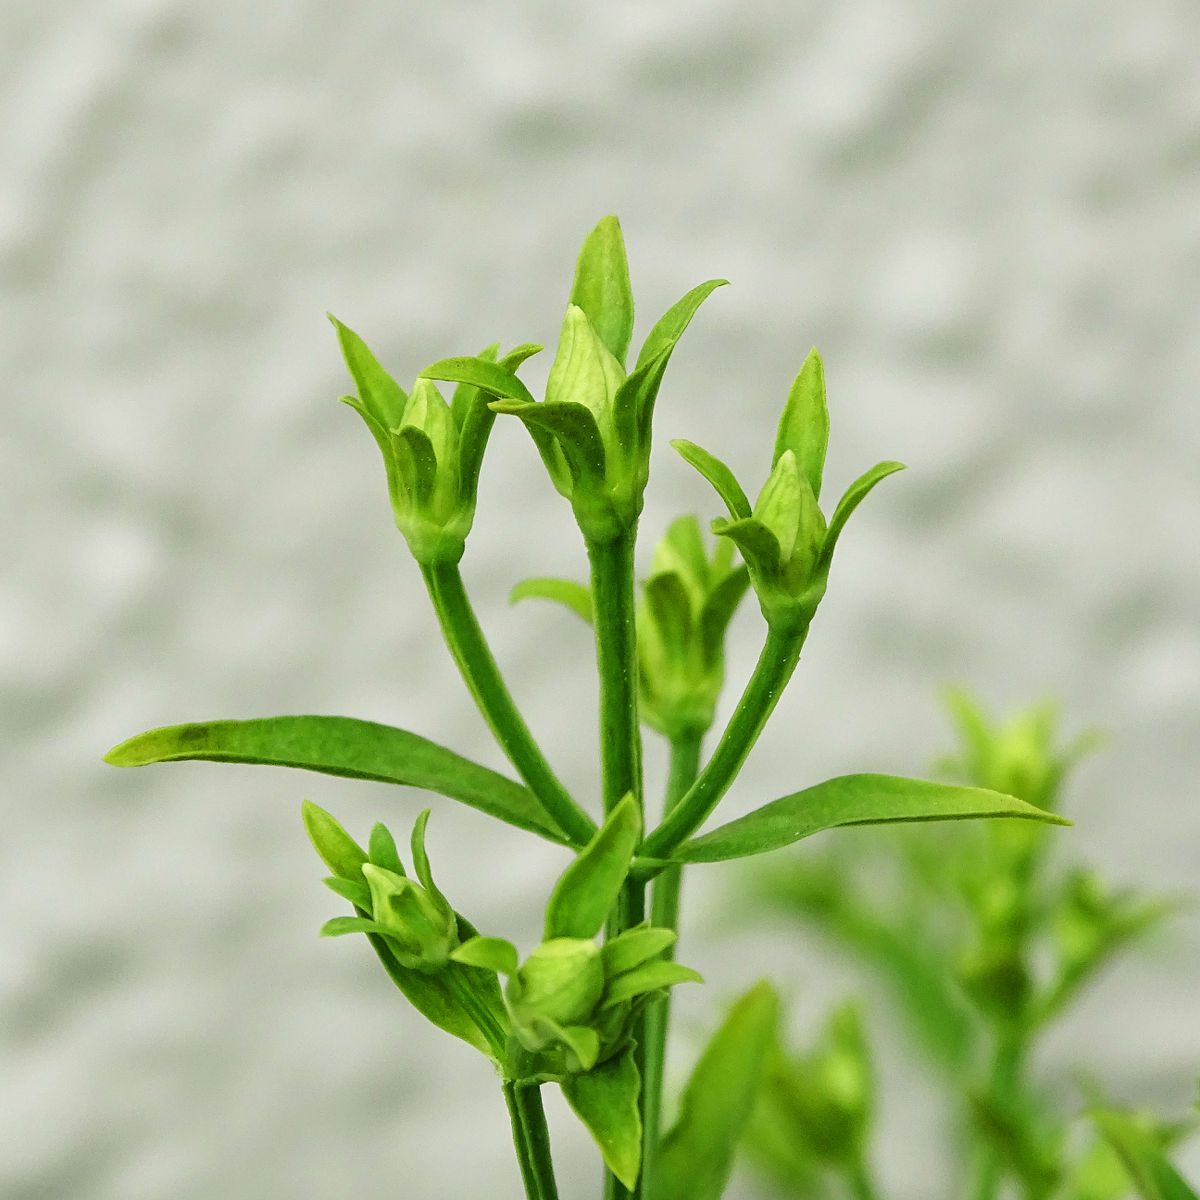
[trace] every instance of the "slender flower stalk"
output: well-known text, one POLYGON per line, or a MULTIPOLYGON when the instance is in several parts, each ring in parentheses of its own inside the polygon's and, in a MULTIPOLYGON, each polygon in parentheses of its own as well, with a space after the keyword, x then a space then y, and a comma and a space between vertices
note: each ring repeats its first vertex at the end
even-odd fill
POLYGON ((505 683, 471 605, 457 564, 424 565, 422 573, 449 649, 472 696, 505 754, 565 835, 576 845, 585 845, 597 829, 591 818, 577 805, 550 767, 521 715, 505 683))

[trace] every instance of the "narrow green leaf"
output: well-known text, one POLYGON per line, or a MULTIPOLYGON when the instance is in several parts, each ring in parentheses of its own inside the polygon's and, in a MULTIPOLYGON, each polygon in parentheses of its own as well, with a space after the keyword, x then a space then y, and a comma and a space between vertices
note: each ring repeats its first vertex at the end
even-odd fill
POLYGON ((670 929, 653 927, 644 924, 630 929, 607 941, 602 948, 602 956, 606 977, 610 978, 639 966, 661 954, 676 942, 677 935, 670 929))
POLYGON ((624 241, 618 218, 610 215, 602 219, 589 234, 580 252, 570 302, 584 311, 596 332, 614 357, 624 365, 633 328, 634 306, 624 241))
POLYGON ((590 587, 575 581, 545 577, 526 579, 514 586, 510 594, 510 602, 515 603, 527 598, 538 598, 557 602, 565 606, 590 625, 594 619, 590 587))
POLYGON ((400 426, 407 400, 405 392, 383 368, 361 338, 331 314, 327 314, 336 331, 345 362, 358 389, 360 403, 386 433, 400 426))
POLYGON ((419 377, 435 380, 471 384, 499 398, 534 403, 534 398, 523 383, 503 365, 473 355, 443 359, 425 368, 419 377))
POLYGON ((671 444, 681 456, 711 484, 727 507, 733 520, 749 518, 751 514, 751 507, 745 493, 727 465, 694 443, 683 439, 675 439, 671 444))
POLYGON ((347 900, 358 908, 369 911, 373 908, 369 889, 365 881, 355 881, 337 876, 332 876, 323 880, 326 886, 336 894, 347 900))
POLYGON ((382 926, 369 918, 345 916, 329 919, 322 927, 320 931, 320 937, 336 937, 356 933, 368 933, 382 935, 386 935, 388 931, 382 926))
POLYGON ((669 355, 703 302, 717 289, 729 283, 723 279, 712 279, 691 289, 664 314, 654 326, 641 347, 636 363, 638 370, 664 355, 669 355))
POLYGON ((536 429, 550 434, 557 440, 575 481, 585 481, 596 487, 602 486, 605 468, 605 453, 597 423, 591 411, 582 404, 571 402, 557 402, 553 404, 524 403, 513 401, 498 401, 491 405, 494 412, 516 416, 523 421, 533 434, 536 429))
POLYGON ((362 882, 361 867, 368 860, 366 853, 343 828, 332 815, 310 801, 305 800, 302 805, 302 819, 311 842, 321 859, 336 876, 356 882, 362 882))
POLYGON ((620 975, 608 986, 601 1008, 609 1008, 641 995, 686 982, 703 982, 703 977, 696 971, 669 960, 659 960, 645 963, 620 975))
POLYGON ((562 1081, 562 1090, 569 1104, 596 1141, 607 1167, 628 1190, 634 1190, 640 1168, 642 1131, 638 1104, 641 1082, 632 1047, 585 1073, 571 1075, 562 1081))
POLYGON ((112 749, 104 759, 114 766, 131 767, 161 762, 191 760, 250 763, 307 769, 327 774, 423 788, 452 798, 511 824, 563 844, 568 841, 527 788, 422 737, 397 728, 351 718, 331 716, 284 716, 243 721, 216 721, 157 728, 135 736, 112 749))
POLYGON ((727 1183, 742 1132, 752 1112, 764 1061, 774 1038, 778 1014, 778 998, 766 982, 757 984, 736 1003, 697 1063, 681 1099, 679 1120, 665 1136, 658 1158, 655 1190, 650 1200, 719 1200, 727 1183))
POLYGON ((599 932, 615 902, 626 877, 633 854, 641 834, 641 824, 637 806, 632 796, 626 796, 609 814, 604 824, 559 879, 547 905, 544 937, 547 941, 556 938, 590 939, 599 932))
POLYGON ((1198 1200, 1197 1193, 1185 1182, 1150 1135, 1128 1114, 1109 1110, 1094 1112, 1093 1117, 1101 1133, 1120 1158, 1143 1200, 1198 1200))
POLYGON ((429 895, 444 905, 448 910, 450 906, 434 881, 425 845, 426 830, 431 813, 431 809, 425 809, 418 816, 411 835, 411 851, 415 872, 422 886, 429 895))
POLYGON ((402 876, 406 873, 395 842, 390 831, 382 823, 378 823, 372 828, 368 846, 369 859, 374 864, 402 876))
POLYGON ((819 499, 829 433, 829 425, 823 364, 815 348, 810 351, 793 384, 779 424, 773 459, 774 465, 787 450, 793 450, 801 473, 808 479, 815 498, 819 499))
POLYGON ((402 496, 402 490, 390 436, 386 429, 356 396, 343 396, 340 400, 359 414, 367 426, 378 446, 384 462, 389 494, 393 506, 398 504, 402 496))
POLYGON ((714 862, 744 857, 775 850, 823 830, 841 826, 900 822, 1011 817, 1064 825, 1072 823, 1011 796, 989 790, 872 774, 858 774, 834 778, 780 799, 681 846, 672 856, 684 862, 714 862))
POLYGON ((822 559, 826 564, 830 561, 838 539, 850 516, 877 484, 890 475, 905 469, 905 465, 894 461, 886 461, 876 465, 853 482, 839 501, 830 520, 822 552, 822 559))
POLYGON ((515 974, 519 965, 517 952, 513 944, 504 939, 493 937, 475 937, 459 945, 450 955, 453 961, 508 976, 515 974))

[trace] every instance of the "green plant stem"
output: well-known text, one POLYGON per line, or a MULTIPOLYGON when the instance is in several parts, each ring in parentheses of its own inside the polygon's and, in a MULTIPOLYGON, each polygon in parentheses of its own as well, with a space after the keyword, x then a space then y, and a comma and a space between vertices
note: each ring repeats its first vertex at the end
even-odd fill
MULTIPOLYGON (((1006 1105, 1012 1101, 1020 1085, 1020 1073, 1025 1050, 1024 1039, 1014 1030, 996 1030, 996 1044, 987 1087, 988 1098, 1006 1105)), ((985 1139, 978 1149, 969 1196, 970 1200, 996 1200, 1005 1174, 1004 1159, 995 1145, 985 1139)))
MULTIPOLYGON (((630 793, 641 811, 643 801, 642 750, 638 708, 634 575, 635 529, 607 542, 587 541, 587 550, 590 566, 599 685, 600 741, 603 805, 607 813, 630 793)), ((627 881, 607 927, 611 937, 643 921, 645 914, 645 883, 632 878, 627 881)), ((631 1192, 610 1171, 605 1174, 605 1195, 608 1200, 625 1200, 642 1196, 641 1179, 631 1192)), ((633 1031, 635 1058, 640 1072, 643 1068, 643 1036, 640 1020, 633 1031)), ((644 1101, 644 1091, 639 1098, 639 1109, 644 1101)))
POLYGON ((539 1087, 534 1085, 519 1085, 511 1081, 504 1081, 503 1090, 509 1112, 514 1145, 525 1189, 527 1200, 557 1200, 558 1194, 551 1156, 548 1131, 539 1087))
POLYGON ((642 845, 640 853, 648 858, 665 858, 701 826, 733 782, 775 707, 798 662, 807 631, 806 626, 798 631, 769 628, 760 657, 734 712, 710 760, 681 801, 642 845))
MULTIPOLYGON (((657 1150, 659 1141, 662 1098, 666 1051, 670 1020, 671 992, 648 1009, 644 1017, 643 1040, 643 1133, 642 1186, 647 1195, 653 1195, 657 1150)), ((675 807, 693 783, 698 772, 702 733, 696 732, 672 738, 668 781, 664 804, 664 818, 675 807)), ((655 879, 651 909, 651 924, 657 927, 678 929, 682 867, 676 866, 667 869, 655 879)), ((664 953, 663 958, 674 957, 673 946, 664 953)))
POLYGON ((575 802, 550 767, 515 705, 474 613, 457 564, 433 564, 421 568, 436 613, 449 648, 467 686, 506 756, 560 829, 576 847, 585 845, 597 830, 594 822, 575 802))

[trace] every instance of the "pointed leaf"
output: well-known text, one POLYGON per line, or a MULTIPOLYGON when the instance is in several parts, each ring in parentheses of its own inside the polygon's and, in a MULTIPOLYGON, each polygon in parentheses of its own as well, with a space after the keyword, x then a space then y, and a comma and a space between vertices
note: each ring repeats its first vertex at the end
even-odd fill
POLYGON ((357 907, 367 911, 371 910, 372 904, 369 889, 365 881, 355 881, 338 876, 334 876, 322 880, 328 888, 357 907))
POLYGON ((599 337, 617 361, 624 365, 633 328, 634 306, 625 247, 620 225, 616 216, 607 216, 596 225, 585 241, 579 256, 570 301, 585 313, 599 337))
POLYGON ((333 937, 342 936, 354 933, 368 933, 382 935, 386 935, 388 931, 382 926, 369 918, 342 916, 330 919, 321 927, 320 936, 325 937, 333 937))
POLYGON ((394 507, 403 495, 390 436, 386 429, 371 413, 356 396, 344 396, 340 399, 359 414, 370 431, 380 450, 384 462, 389 494, 394 507))
POLYGON ((514 586, 510 594, 510 602, 515 603, 528 598, 536 598, 554 601, 565 606, 590 625, 593 619, 591 592, 589 587, 575 581, 545 577, 526 579, 514 586))
POLYGON ((633 1190, 640 1169, 642 1130, 638 1105, 640 1078, 632 1047, 587 1072, 569 1076, 561 1082, 562 1090, 569 1104, 596 1141, 607 1167, 628 1190, 633 1190))
POLYGON ((336 876, 356 882, 361 882, 361 866, 367 861, 367 854, 350 836, 332 815, 310 801, 305 800, 302 805, 302 818, 310 840, 321 859, 336 876))
POLYGON ((425 368, 421 373, 420 378, 470 384, 496 397, 533 403, 534 398, 523 383, 505 366, 479 357, 465 356, 443 359, 425 368))
POLYGON ((559 938, 591 939, 599 932, 615 902, 626 877, 635 848, 641 835, 641 821, 633 796, 627 796, 615 806, 598 832, 559 879, 547 905, 544 940, 559 938))
POLYGON ((1120 1158, 1143 1200, 1198 1200, 1197 1194, 1176 1171, 1154 1139, 1127 1114, 1114 1111, 1098 1111, 1093 1117, 1103 1136, 1120 1158))
POLYGON ((743 490, 727 465, 694 443, 681 439, 675 439, 671 444, 681 456, 712 485, 729 510, 731 518, 735 520, 749 518, 751 513, 751 506, 743 490))
POLYGON ((841 826, 900 822, 1012 817, 1065 825, 1071 822, 1011 796, 989 790, 872 774, 857 774, 834 778, 780 799, 681 846, 672 857, 685 862, 716 862, 772 851, 823 830, 841 826))
MULTIPOLYGON (((344 717, 322 716, 286 716, 243 721, 218 721, 157 728, 135 736, 109 752, 105 760, 115 766, 130 767, 170 761, 195 760, 250 763, 300 768, 328 774, 424 788, 471 806, 507 822, 562 844, 568 841, 528 789, 495 772, 415 734, 389 726, 344 717)), ((331 863, 331 871, 344 873, 331 863)))
POLYGON ((774 464, 788 449, 794 453, 801 472, 808 480, 815 497, 819 499, 829 433, 829 419, 827 407, 823 364, 815 347, 810 352, 794 382, 779 424, 773 460, 774 464))
POLYGON ((383 824, 377 823, 371 830, 368 849, 370 861, 374 864, 402 876, 406 873, 392 834, 383 824))
POLYGON ((464 942, 452 951, 450 956, 453 961, 508 976, 515 974, 519 965, 517 952, 513 944, 504 939, 493 937, 475 937, 464 942))
POLYGON ((602 1009, 611 1007, 644 994, 686 982, 703 982, 703 977, 696 971, 669 960, 659 960, 645 963, 620 975, 607 988, 602 1004, 602 1009))
POLYGON ((636 364, 638 370, 664 355, 669 355, 703 302, 717 289, 729 283, 723 279, 712 279, 691 289, 664 314, 654 326, 641 348, 636 364))
POLYGON ((657 1186, 651 1200, 719 1200, 729 1178, 738 1144, 753 1107, 766 1055, 774 1039, 778 1013, 778 999, 768 984, 760 983, 743 996, 734 1006, 698 1061, 681 1099, 679 1120, 664 1138, 657 1163, 657 1186))
POLYGON ((361 338, 331 314, 327 314, 336 331, 344 359, 357 388, 361 405, 385 432, 397 428, 401 422, 407 400, 405 392, 383 368, 361 338))
POLYGON ((570 402, 557 402, 552 404, 524 403, 513 401, 499 401, 492 404, 493 411, 518 416, 532 431, 541 430, 554 436, 576 481, 583 480, 602 487, 605 467, 605 452, 596 421, 591 411, 582 404, 570 402))
POLYGON ((821 556, 826 565, 831 559, 838 539, 849 518, 857 507, 877 484, 890 475, 905 469, 905 465, 894 461, 886 461, 876 465, 852 483, 839 502, 830 521, 821 556))
POLYGON ((601 949, 606 977, 610 978, 639 966, 661 954, 676 942, 677 934, 669 929, 641 925, 631 929, 606 942, 601 949))
POLYGON ((425 847, 426 830, 431 813, 431 809, 425 809, 418 816, 411 835, 411 851, 415 872, 422 886, 428 894, 448 909, 450 906, 434 881, 425 847))

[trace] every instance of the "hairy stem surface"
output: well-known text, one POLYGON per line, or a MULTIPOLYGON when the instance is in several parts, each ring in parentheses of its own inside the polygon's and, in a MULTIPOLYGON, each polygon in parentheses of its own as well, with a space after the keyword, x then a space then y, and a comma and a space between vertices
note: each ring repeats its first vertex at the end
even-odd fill
POLYGON ((556 824, 577 847, 586 844, 595 831, 595 824, 570 796, 549 765, 520 714, 500 672, 468 598, 459 569, 454 563, 422 566, 422 573, 449 649, 472 696, 506 756, 556 824))

